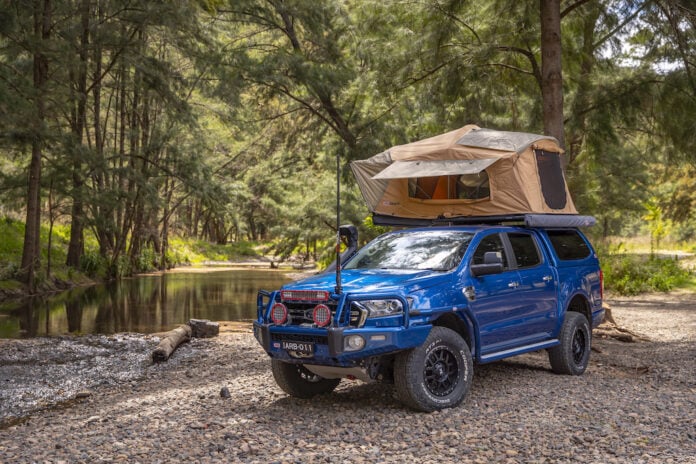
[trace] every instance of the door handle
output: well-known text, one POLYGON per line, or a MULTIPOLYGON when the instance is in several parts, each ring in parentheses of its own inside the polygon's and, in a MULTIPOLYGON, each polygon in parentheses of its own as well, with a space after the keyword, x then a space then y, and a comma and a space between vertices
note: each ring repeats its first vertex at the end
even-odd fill
POLYGON ((548 282, 553 280, 553 277, 551 275, 547 275, 542 277, 543 281, 548 282))
POLYGON ((508 283, 508 287, 513 288, 515 288, 519 286, 521 284, 518 282, 513 281, 508 283))

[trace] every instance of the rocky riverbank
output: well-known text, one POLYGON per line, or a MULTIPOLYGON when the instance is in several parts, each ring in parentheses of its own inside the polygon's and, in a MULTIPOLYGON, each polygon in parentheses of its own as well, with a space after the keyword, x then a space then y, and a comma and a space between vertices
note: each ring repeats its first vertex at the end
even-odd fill
POLYGON ((537 462, 696 463, 696 295, 677 293, 610 300, 617 323, 650 339, 632 344, 596 337, 589 370, 579 378, 551 374, 545 353, 535 353, 475 368, 473 389, 462 407, 431 414, 411 412, 395 400, 391 386, 344 381, 333 394, 309 400, 289 399, 273 382, 267 358, 247 330, 229 331, 214 339, 197 339, 179 348, 169 362, 153 366, 148 357, 157 339, 138 335, 0 341, 0 462, 408 462, 537 462))

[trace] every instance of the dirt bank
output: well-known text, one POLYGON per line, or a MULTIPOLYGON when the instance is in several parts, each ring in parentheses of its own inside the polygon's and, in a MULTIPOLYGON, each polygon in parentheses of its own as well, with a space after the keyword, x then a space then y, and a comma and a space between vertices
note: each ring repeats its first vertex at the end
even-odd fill
POLYGON ((462 407, 431 414, 412 413, 394 399, 391 386, 344 381, 333 394, 305 401, 289 398, 274 385, 266 357, 248 332, 228 331, 216 339, 196 339, 179 349, 168 363, 153 366, 147 359, 157 340, 139 335, 0 341, 0 415, 6 420, 0 430, 0 462, 88 462, 111 461, 134 462, 405 462, 539 462, 696 463, 696 294, 672 294, 610 299, 617 323, 649 338, 649 342, 627 343, 596 337, 590 367, 583 377, 554 376, 543 353, 535 353, 475 368, 473 388, 462 407), (82 399, 69 399, 70 382, 77 382, 82 399), (52 397, 64 401, 62 408, 34 409, 52 404, 52 397), (32 402, 32 396, 42 389, 46 403, 32 402), (9 418, 29 412, 28 418, 14 423, 9 418), (228 399, 219 394, 224 386, 231 392, 228 399))

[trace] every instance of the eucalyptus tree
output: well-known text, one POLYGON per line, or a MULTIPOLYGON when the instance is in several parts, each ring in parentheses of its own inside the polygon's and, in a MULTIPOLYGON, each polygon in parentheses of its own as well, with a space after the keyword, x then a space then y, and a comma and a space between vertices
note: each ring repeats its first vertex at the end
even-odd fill
POLYGON ((53 11, 54 7, 51 0, 36 0, 32 2, 18 1, 5 1, 0 16, 0 43, 4 53, 1 61, 2 93, 8 97, 8 102, 18 103, 3 114, 12 130, 3 137, 10 147, 22 151, 28 147, 30 151, 27 173, 26 196, 26 218, 20 277, 33 290, 35 286, 35 274, 40 262, 41 179, 42 163, 49 135, 48 126, 49 110, 46 98, 50 88, 50 71, 55 62, 51 60, 53 50, 52 41, 53 11))
POLYGON ((343 167, 352 159, 370 154, 382 144, 373 139, 380 119, 372 105, 370 82, 364 75, 369 71, 364 51, 356 53, 356 29, 349 3, 334 0, 325 2, 262 0, 238 0, 216 4, 218 57, 210 67, 218 81, 208 89, 208 95, 227 101, 229 117, 243 140, 254 147, 242 157, 246 164, 231 163, 227 171, 230 178, 244 183, 246 189, 237 210, 249 237, 255 239, 272 236, 281 238, 276 248, 279 254, 285 255, 297 245, 329 237, 333 234, 332 221, 326 221, 334 196, 325 190, 335 175, 335 156, 339 154, 343 167), (319 189, 324 193, 320 198, 315 194, 319 189))

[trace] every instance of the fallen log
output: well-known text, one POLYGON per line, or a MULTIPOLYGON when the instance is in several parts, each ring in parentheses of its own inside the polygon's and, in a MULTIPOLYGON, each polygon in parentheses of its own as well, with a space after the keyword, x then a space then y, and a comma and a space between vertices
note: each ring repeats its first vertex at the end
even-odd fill
POLYGON ((605 338, 612 338, 622 342, 631 343, 637 341, 651 341, 648 337, 631 331, 618 325, 612 315, 611 306, 606 303, 603 303, 603 308, 605 311, 605 317, 603 322, 593 330, 593 334, 605 338))
POLYGON ((611 307, 608 303, 604 302, 603 303, 602 307, 605 311, 604 320, 603 322, 608 322, 617 325, 614 319, 612 313, 612 309, 611 307))
POLYGON ((192 330, 189 325, 181 325, 166 334, 152 353, 152 360, 157 363, 165 361, 169 358, 176 348, 181 344, 190 341, 192 330))

